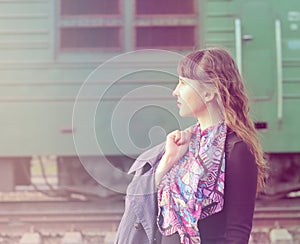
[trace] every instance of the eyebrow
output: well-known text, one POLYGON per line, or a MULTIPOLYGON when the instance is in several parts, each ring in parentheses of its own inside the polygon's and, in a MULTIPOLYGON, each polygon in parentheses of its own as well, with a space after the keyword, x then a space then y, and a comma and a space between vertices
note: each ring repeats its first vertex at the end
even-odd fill
POLYGON ((185 81, 186 82, 193 81, 197 82, 198 80, 191 79, 184 77, 179 76, 179 79, 185 81))
POLYGON ((193 85, 192 84, 191 82, 194 81, 194 80, 186 78, 180 78, 179 76, 179 80, 184 83, 189 85, 193 85))

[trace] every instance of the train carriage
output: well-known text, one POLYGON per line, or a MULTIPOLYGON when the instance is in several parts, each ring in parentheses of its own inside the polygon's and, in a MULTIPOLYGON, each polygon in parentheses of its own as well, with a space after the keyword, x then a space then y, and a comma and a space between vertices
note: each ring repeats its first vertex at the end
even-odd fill
POLYGON ((0 0, 0 94, 1 127, 0 148, 1 179, 0 187, 1 191, 12 191, 19 185, 30 184, 30 163, 34 155, 55 155, 57 162, 59 189, 103 196, 123 192, 130 178, 125 172, 138 154, 163 140, 165 134, 176 128, 185 128, 195 121, 179 118, 171 91, 176 83, 176 69, 178 58, 190 51, 206 47, 219 46, 227 48, 234 56, 244 77, 251 101, 251 112, 272 169, 271 180, 264 194, 271 196, 285 195, 300 188, 300 133, 298 129, 300 100, 300 2, 296 0, 283 1, 275 0, 163 0, 41 0, 0 0))

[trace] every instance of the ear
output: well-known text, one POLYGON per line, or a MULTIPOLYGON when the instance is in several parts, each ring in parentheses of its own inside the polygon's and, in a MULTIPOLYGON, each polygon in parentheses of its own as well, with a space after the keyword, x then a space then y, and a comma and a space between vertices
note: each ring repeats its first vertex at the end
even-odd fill
POLYGON ((207 90, 204 94, 204 99, 205 103, 208 103, 213 101, 215 97, 216 94, 213 92, 207 92, 207 90))

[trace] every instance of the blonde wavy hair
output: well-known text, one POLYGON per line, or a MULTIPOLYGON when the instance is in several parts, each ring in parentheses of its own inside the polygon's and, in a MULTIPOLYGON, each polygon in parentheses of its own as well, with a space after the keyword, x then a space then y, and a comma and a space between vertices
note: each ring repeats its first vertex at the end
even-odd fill
POLYGON ((249 147, 255 158, 258 168, 258 184, 257 190, 258 192, 263 188, 266 176, 267 170, 266 162, 264 158, 264 154, 255 129, 254 124, 249 115, 249 102, 242 79, 235 62, 229 53, 225 50, 221 48, 212 48, 210 49, 205 49, 194 52, 186 56, 180 61, 177 69, 179 76, 185 77, 191 79, 200 81, 204 83, 212 83, 215 88, 216 88, 221 100, 224 115, 227 126, 233 130, 249 147))

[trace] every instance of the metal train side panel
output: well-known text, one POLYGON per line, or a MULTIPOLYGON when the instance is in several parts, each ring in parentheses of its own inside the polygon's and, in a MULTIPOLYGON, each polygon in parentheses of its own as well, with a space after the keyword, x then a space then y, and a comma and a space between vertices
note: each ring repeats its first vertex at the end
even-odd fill
POLYGON ((227 48, 234 54, 242 72, 251 101, 251 113, 261 134, 261 139, 266 152, 300 152, 299 133, 298 126, 300 118, 297 113, 300 103, 300 85, 299 81, 300 73, 299 64, 300 48, 299 41, 300 35, 299 26, 300 22, 299 17, 300 1, 294 1, 285 2, 279 1, 233 1, 223 1, 206 1, 205 10, 205 40, 206 46, 222 46, 227 48))
MULTIPOLYGON (((77 155, 73 139, 74 133, 82 136, 84 141, 84 134, 79 129, 72 126, 72 114, 77 95, 85 81, 98 65, 103 65, 109 58, 116 57, 127 51, 134 51, 135 47, 129 44, 134 42, 134 35, 132 31, 120 36, 122 40, 122 50, 96 50, 87 48, 69 49, 63 49, 60 36, 65 27, 82 27, 88 24, 92 26, 121 24, 125 30, 132 29, 136 26, 153 25, 159 24, 146 17, 135 17, 133 7, 126 4, 122 5, 121 14, 108 18, 104 17, 94 18, 67 16, 61 14, 60 1, 1 1, 0 15, 4 18, 0 32, 6 44, 0 50, 2 60, 0 69, 1 103, 0 110, 3 117, 0 128, 4 128, 0 141, 3 146, 0 150, 0 156, 13 156, 20 157, 24 156, 49 154, 62 155, 77 155), (13 44, 13 48, 7 47, 13 44), (134 19, 135 23, 129 22, 134 19), (126 19, 125 23, 121 20, 126 19)), ((104 142, 105 153, 123 155, 114 144, 110 130, 111 117, 115 106, 119 103, 126 92, 133 92, 140 88, 155 85, 163 90, 168 88, 169 94, 160 95, 148 88, 147 103, 162 107, 166 105, 167 109, 163 111, 158 109, 153 115, 145 114, 135 116, 139 128, 133 137, 138 144, 145 145, 149 142, 147 132, 141 133, 143 124, 147 128, 151 128, 153 117, 157 117, 157 123, 161 124, 167 132, 178 127, 173 122, 168 125, 167 121, 172 117, 179 120, 175 101, 172 97, 171 92, 177 81, 175 76, 177 63, 157 56, 142 54, 143 64, 139 67, 140 61, 115 62, 113 66, 105 69, 100 78, 96 78, 86 86, 88 92, 78 100, 86 108, 81 116, 80 123, 83 128, 87 123, 90 104, 97 101, 101 103, 101 94, 106 91, 101 114, 96 113, 96 134, 104 142), (167 77, 163 72, 158 72, 154 75, 146 72, 137 78, 123 78, 134 69, 134 73, 138 70, 147 70, 151 64, 146 59, 155 59, 157 69, 163 69, 171 74, 167 77), (110 80, 111 74, 121 73, 121 78, 118 82, 110 80), (167 112, 171 105, 171 115, 167 112), (111 88, 109 83, 115 83, 111 88)), ((130 109, 145 99, 145 95, 131 93, 131 98, 124 100, 126 105, 122 113, 130 113, 130 109)), ((83 155, 93 155, 98 154, 100 150, 94 150, 87 144, 84 150, 83 155)), ((189 17, 188 23, 196 24, 197 15, 189 17)), ((174 21, 166 17, 163 23, 174 25, 174 21)), ((182 125, 188 126, 192 121, 187 119, 182 125)), ((185 25, 185 20, 179 16, 178 21, 185 25)), ((141 150, 132 150, 128 154, 135 154, 141 150)), ((122 121, 122 117, 117 117, 117 121, 122 121)))
POLYGON ((0 1, 0 16, 1 20, 0 25, 0 35, 1 39, 0 46, 0 62, 8 63, 14 63, 51 60, 53 55, 53 48, 52 35, 54 16, 52 12, 53 1, 44 0, 36 1, 25 0, 23 1, 0 1))
MULTIPOLYGON (((0 151, 1 165, 7 169, 2 172, 8 176, 5 181, 9 183, 1 188, 11 190, 16 182, 16 176, 13 172, 18 165, 11 162, 26 158, 27 165, 32 155, 57 155, 60 170, 67 169, 77 156, 98 156, 109 155, 118 159, 120 165, 125 157, 138 154, 152 145, 156 144, 165 138, 165 134, 178 127, 184 128, 191 123, 191 120, 180 122, 175 100, 171 93, 177 81, 176 74, 177 61, 164 59, 164 55, 140 54, 141 59, 129 60, 122 62, 116 62, 111 66, 101 70, 101 76, 93 76, 91 82, 84 83, 97 67, 106 63, 111 58, 115 58, 124 53, 138 50, 146 43, 137 43, 137 32, 139 28, 147 31, 153 27, 170 26, 176 35, 177 24, 187 29, 194 41, 198 40, 198 16, 195 9, 191 10, 186 19, 181 16, 173 18, 162 16, 158 20, 154 17, 144 16, 135 12, 135 1, 120 1, 115 14, 109 16, 98 14, 89 16, 84 14, 75 15, 63 7, 63 1, 39 0, 17 0, 15 1, 0 1, 0 64, 0 98, 1 128, 0 151), (74 123, 72 119, 75 102, 81 110, 74 123), (86 127, 91 128, 92 134, 96 139, 91 143, 87 140, 86 127), (83 84, 86 89, 84 95, 76 98, 83 84), (78 149, 74 137, 84 145, 78 149), (119 79, 111 80, 111 75, 120 74, 119 79), (146 72, 152 66, 158 72, 146 72), (92 37, 100 42, 91 42, 92 37), (95 36, 94 31, 102 35, 95 36), (68 33, 79 38, 70 37, 68 33), (109 37, 115 37, 114 41, 109 37)), ((80 178, 77 174, 68 177, 80 178)), ((101 161, 98 168, 101 172, 101 161)), ((192 44, 198 47, 198 42, 192 44)))
MULTIPOLYGON (((178 127, 179 119, 175 101, 171 94, 176 82, 175 69, 169 69, 173 75, 163 74, 147 71, 140 72, 139 77, 135 79, 133 74, 117 81, 110 81, 108 73, 104 79, 90 82, 85 87, 85 94, 76 98, 83 82, 91 71, 87 68, 78 70, 74 68, 66 67, 62 70, 54 67, 43 69, 28 67, 28 69, 13 69, 15 76, 10 82, 1 82, 1 102, 0 109, 3 116, 1 122, 3 130, 1 140, 2 145, 0 152, 2 156, 28 156, 36 154, 76 155, 74 146, 73 133, 82 135, 82 139, 86 142, 85 137, 80 128, 88 126, 96 128, 96 134, 102 142, 106 154, 113 155, 122 153, 114 146, 111 123, 113 122, 116 130, 125 134, 124 129, 130 129, 123 127, 135 124, 136 132, 132 127, 130 132, 136 142, 142 146, 146 143, 149 131, 142 132, 142 128, 149 128, 160 125, 169 131, 178 127), (75 121, 75 128, 73 128, 72 114, 76 101, 82 108, 79 121, 75 121), (31 71, 38 77, 46 76, 43 80, 22 80, 22 77, 30 76, 31 71), (126 113, 131 114, 134 108, 133 118, 128 118, 124 121, 126 113), (57 81, 57 73, 63 77, 61 80, 57 81), (97 110, 92 110, 95 103, 97 103, 97 110), (115 123, 123 120, 124 124, 115 123), (139 102, 140 107, 136 107, 139 102)), ((82 154, 87 155, 92 155, 100 153, 97 149, 93 150, 87 142, 82 154)), ((136 154, 139 152, 130 150, 129 154, 136 154)), ((113 68, 104 72, 116 72, 113 68)), ((187 126, 190 120, 186 120, 183 124, 187 126)), ((127 74, 128 69, 124 70, 118 70, 127 74)), ((120 133, 116 138, 123 139, 120 133)), ((126 135, 129 144, 131 139, 126 135)))
MULTIPOLYGON (((281 41, 282 57, 281 64, 277 66, 282 68, 281 79, 278 79, 278 94, 277 92, 278 100, 277 99, 278 106, 278 119, 282 118, 282 128, 278 134, 278 138, 282 138, 279 148, 280 152, 300 152, 300 136, 299 127, 300 117, 299 113, 300 103, 300 1, 293 0, 285 4, 281 1, 276 1, 277 3, 275 7, 277 15, 277 21, 278 35, 281 34, 281 41), (280 29, 282 33, 278 33, 280 29)), ((272 140, 273 136, 269 139, 272 140)), ((280 72, 278 72, 279 76, 280 72)))

